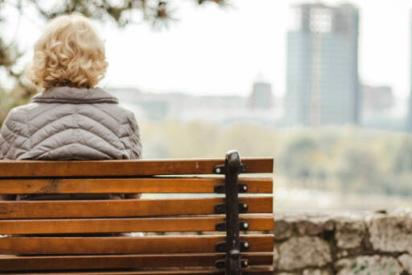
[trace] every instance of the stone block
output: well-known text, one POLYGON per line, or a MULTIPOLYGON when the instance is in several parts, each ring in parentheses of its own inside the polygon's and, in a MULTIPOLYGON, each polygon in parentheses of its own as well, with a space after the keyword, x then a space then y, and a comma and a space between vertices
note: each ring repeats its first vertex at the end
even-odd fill
POLYGON ((398 259, 404 269, 408 274, 412 274, 412 256, 408 254, 402 254, 398 259))
POLYGON ((368 224, 370 236, 370 242, 375 250, 386 252, 407 252, 412 255, 412 213, 395 213, 388 215, 382 215, 374 216, 368 220, 368 224))
POLYGON ((310 237, 306 236, 304 237, 294 237, 283 243, 278 247, 279 255, 279 261, 278 265, 280 270, 293 270, 301 268, 314 267, 320 267, 324 266, 332 261, 331 253, 329 245, 327 242, 317 237, 310 237))
POLYGON ((350 249, 359 248, 361 245, 366 233, 366 224, 361 220, 349 220, 345 219, 345 220, 336 221, 336 225, 335 238, 337 247, 341 249, 350 249))
POLYGON ((403 269, 395 258, 391 257, 383 256, 376 256, 361 256, 353 258, 347 259, 342 259, 337 262, 335 266, 338 271, 338 275, 376 275, 399 275, 402 273, 403 269))
POLYGON ((302 274, 303 275, 332 275, 331 271, 324 269, 305 269, 302 274))
POLYGON ((275 240, 284 240, 290 238, 292 235, 292 229, 291 224, 284 220, 276 220, 275 233, 275 240))

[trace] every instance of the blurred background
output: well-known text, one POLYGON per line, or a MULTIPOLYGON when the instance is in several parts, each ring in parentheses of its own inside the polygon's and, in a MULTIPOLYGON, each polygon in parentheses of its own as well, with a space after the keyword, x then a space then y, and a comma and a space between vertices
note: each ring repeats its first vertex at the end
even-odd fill
POLYGON ((118 97, 122 105, 135 113, 140 124, 145 158, 223 157, 228 149, 238 149, 242 156, 274 156, 276 163, 276 211, 363 211, 410 207, 412 199, 412 135, 411 58, 412 0, 299 1, 291 0, 225 0, 130 0, 60 1, 0 0, 0 124, 12 107, 26 102, 36 92, 24 82, 23 73, 32 56, 32 48, 48 19, 60 14, 79 12, 93 19, 105 41, 109 68, 106 76, 100 85, 118 97))

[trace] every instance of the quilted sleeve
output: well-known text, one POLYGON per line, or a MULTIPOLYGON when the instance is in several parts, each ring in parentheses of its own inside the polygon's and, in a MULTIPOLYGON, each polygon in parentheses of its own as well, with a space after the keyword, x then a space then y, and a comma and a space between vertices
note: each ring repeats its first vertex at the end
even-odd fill
POLYGON ((12 146, 12 143, 16 137, 16 135, 11 129, 10 130, 8 125, 10 124, 11 116, 11 111, 9 114, 4 121, 4 122, 0 130, 0 159, 6 159, 11 146, 12 146))
POLYGON ((7 147, 9 146, 6 142, 3 136, 2 135, 2 128, 0 131, 0 160, 5 158, 4 157, 5 153, 8 149, 7 147))
POLYGON ((4 159, 13 160, 18 158, 18 154, 22 153, 26 150, 16 145, 16 140, 20 137, 22 138, 20 142, 24 139, 26 134, 25 130, 26 126, 25 112, 20 108, 18 107, 11 110, 4 121, 2 126, 0 130, 0 159, 4 159))
MULTIPOLYGON (((9 150, 10 145, 3 136, 3 132, 5 132, 5 123, 3 123, 3 125, 0 130, 0 160, 5 159, 6 157, 6 155, 9 150)), ((0 200, 10 200, 11 198, 11 196, 4 195, 0 195, 0 200)))
POLYGON ((133 159, 140 159, 142 156, 142 146, 141 142, 139 126, 138 125, 134 114, 132 113, 131 113, 128 118, 131 130, 130 139, 130 148, 131 154, 130 158, 133 159))

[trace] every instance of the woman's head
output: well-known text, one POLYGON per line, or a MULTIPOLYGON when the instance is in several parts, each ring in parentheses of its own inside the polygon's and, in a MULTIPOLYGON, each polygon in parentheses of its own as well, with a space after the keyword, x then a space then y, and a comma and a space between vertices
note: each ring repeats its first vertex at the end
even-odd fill
POLYGON ((100 38, 88 19, 80 15, 64 15, 53 19, 47 26, 45 31, 35 45, 33 61, 29 71, 29 77, 35 85, 45 89, 58 86, 67 86, 89 88, 94 87, 104 75, 107 65, 103 41, 100 38))

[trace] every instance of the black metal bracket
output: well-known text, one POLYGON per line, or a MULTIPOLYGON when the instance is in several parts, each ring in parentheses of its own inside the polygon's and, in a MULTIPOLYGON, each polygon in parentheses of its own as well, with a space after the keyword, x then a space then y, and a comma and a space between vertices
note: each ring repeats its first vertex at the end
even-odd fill
MULTIPOLYGON (((243 221, 241 221, 239 226, 241 231, 247 231, 249 228, 249 224, 247 222, 243 221)), ((216 231, 224 231, 228 230, 226 228, 226 223, 224 222, 225 223, 220 223, 215 226, 216 231)))
MULTIPOLYGON (((216 205, 215 208, 215 214, 224 214, 228 213, 225 211, 227 210, 226 208, 227 202, 224 202, 226 203, 216 205)), ((244 203, 238 203, 238 213, 247 213, 248 211, 248 204, 244 203)))
MULTIPOLYGON (((227 167, 226 164, 222 164, 224 165, 216 165, 214 168, 214 173, 217 174, 226 174, 227 167)), ((242 163, 240 163, 240 172, 238 173, 242 173, 246 172, 246 166, 242 163)), ((229 154, 235 153, 239 155, 240 154, 236 151, 229 151, 226 155, 226 159, 229 154)))
MULTIPOLYGON (((225 185, 216 185, 214 188, 214 192, 220 194, 224 194, 226 192, 225 189, 225 185)), ((238 193, 247 193, 248 191, 248 186, 245 184, 238 184, 238 193)))
MULTIPOLYGON (((216 251, 219 252, 227 252, 229 247, 228 246, 226 242, 221 242, 223 243, 218 243, 215 248, 216 251)), ((240 241, 239 244, 239 251, 243 252, 248 251, 249 247, 249 243, 246 241, 240 241)))
POLYGON ((244 203, 240 203, 239 200, 238 194, 242 192, 247 192, 248 187, 245 185, 240 185, 238 179, 238 175, 243 172, 245 172, 245 167, 241 162, 239 154, 237 151, 231 151, 226 154, 225 165, 218 165, 213 169, 216 174, 225 174, 225 186, 216 186, 215 189, 216 193, 225 193, 224 204, 215 205, 215 213, 220 214, 225 214, 226 218, 225 223, 216 225, 216 229, 221 231, 226 230, 226 239, 224 243, 217 244, 216 249, 219 252, 225 252, 226 254, 224 262, 220 261, 215 264, 221 268, 225 267, 226 275, 242 275, 242 267, 247 266, 247 260, 243 260, 241 257, 241 252, 247 250, 249 247, 249 243, 240 241, 240 230, 247 230, 250 226, 245 222, 239 220, 239 213, 245 213, 248 209, 248 205, 244 203))

